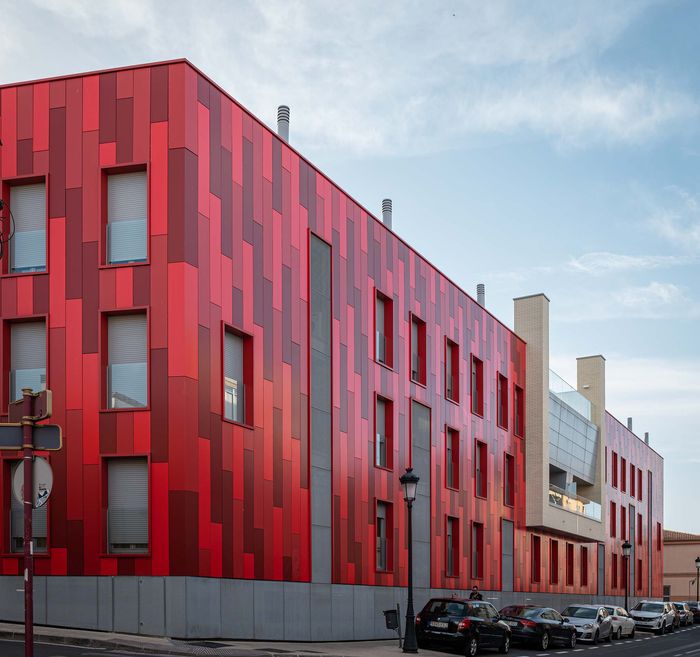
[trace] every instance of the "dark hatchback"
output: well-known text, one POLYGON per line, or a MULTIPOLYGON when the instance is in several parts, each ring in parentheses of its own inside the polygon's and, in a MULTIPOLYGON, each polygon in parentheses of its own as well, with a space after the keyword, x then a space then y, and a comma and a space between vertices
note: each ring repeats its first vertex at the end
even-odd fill
POLYGON ((688 601, 688 605, 692 613, 693 613, 694 623, 700 623, 700 604, 696 601, 688 601))
POLYGON ((477 601, 459 598, 433 598, 425 606, 416 618, 416 631, 418 646, 423 647, 433 644, 458 650, 471 657, 483 648, 495 649, 504 654, 508 653, 510 647, 511 635, 510 627, 502 620, 494 606, 487 602, 477 601))
POLYGON ((503 608, 500 612, 501 619, 509 625, 512 633, 512 641, 532 644, 540 650, 545 650, 554 643, 557 643, 571 649, 575 648, 577 638, 575 625, 565 621, 559 612, 551 608, 541 607, 530 605, 514 605, 503 608))

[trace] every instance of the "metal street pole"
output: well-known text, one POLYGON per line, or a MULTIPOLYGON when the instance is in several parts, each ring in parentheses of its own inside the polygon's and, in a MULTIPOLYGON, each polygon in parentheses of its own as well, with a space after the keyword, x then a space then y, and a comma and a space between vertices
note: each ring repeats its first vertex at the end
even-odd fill
POLYGON ((625 556, 625 565, 626 569, 625 574, 625 604, 624 608, 626 612, 628 609, 628 597, 629 579, 630 571, 629 556, 625 556))
POLYGON ((700 557, 695 559, 696 571, 696 602, 700 604, 700 557))
POLYGON ((412 532, 412 500, 407 501, 408 509, 407 527, 408 533, 408 594, 406 618, 406 626, 403 651, 405 653, 418 653, 415 626, 415 617, 413 603, 413 555, 412 532))
POLYGON ((23 415, 22 419, 23 431, 23 457, 24 483, 23 487, 24 535, 23 549, 24 553, 24 590, 25 612, 25 657, 33 657, 33 532, 32 525, 33 495, 34 488, 33 479, 33 432, 34 422, 33 415, 34 397, 30 388, 22 388, 23 398, 23 415))

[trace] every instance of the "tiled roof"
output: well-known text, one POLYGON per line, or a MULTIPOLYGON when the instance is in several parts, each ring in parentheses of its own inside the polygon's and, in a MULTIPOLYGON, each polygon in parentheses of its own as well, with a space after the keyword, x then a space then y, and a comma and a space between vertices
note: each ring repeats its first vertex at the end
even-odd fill
POLYGON ((700 535, 664 529, 664 534, 663 538, 664 542, 676 542, 681 541, 700 542, 700 535))

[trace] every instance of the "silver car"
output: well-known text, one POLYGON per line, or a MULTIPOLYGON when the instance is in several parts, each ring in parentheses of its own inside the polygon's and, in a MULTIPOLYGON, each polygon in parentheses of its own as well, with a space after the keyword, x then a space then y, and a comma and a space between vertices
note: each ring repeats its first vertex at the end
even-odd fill
POLYGON ((612 618, 605 606, 580 604, 582 605, 571 605, 561 612, 564 617, 566 622, 569 622, 575 626, 578 640, 586 641, 590 641, 595 644, 600 640, 604 640, 610 642, 613 634, 612 629, 612 618))
POLYGON ((621 607, 606 605, 605 607, 611 617, 612 625, 612 633, 614 639, 620 639, 623 637, 634 637, 635 633, 635 622, 629 615, 626 610, 621 607))
POLYGON ((676 615, 675 611, 670 602, 664 602, 643 600, 637 603, 631 611, 631 616, 635 621, 637 629, 642 630, 649 630, 659 634, 664 634, 668 631, 673 631, 676 615))

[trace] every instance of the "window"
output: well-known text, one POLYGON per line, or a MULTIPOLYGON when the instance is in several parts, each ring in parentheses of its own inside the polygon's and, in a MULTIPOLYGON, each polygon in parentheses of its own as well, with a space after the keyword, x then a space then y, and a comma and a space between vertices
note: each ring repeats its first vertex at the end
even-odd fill
POLYGON ((639 500, 642 501, 642 470, 638 468, 637 475, 637 495, 639 500))
POLYGON ((446 486, 455 489, 459 489, 459 455, 460 451, 459 446, 459 432, 446 426, 445 437, 446 452, 445 456, 446 486))
POLYGON ((524 390, 515 384, 514 389, 514 431, 516 436, 520 437, 524 437, 524 420, 525 416, 524 397, 524 390))
POLYGON ((618 484, 618 457, 617 453, 613 451, 612 454, 612 458, 611 469, 612 467, 611 478, 612 486, 617 488, 618 484))
POLYGON ((376 295, 375 316, 375 331, 376 335, 375 350, 375 359, 379 362, 389 367, 393 367, 393 301, 388 297, 377 291, 376 295))
POLYGON ((620 509, 620 539, 627 539, 627 510, 625 506, 621 504, 620 509))
POLYGON ((637 513, 637 532, 636 530, 637 543, 642 546, 643 540, 643 522, 641 513, 637 513))
POLYGON ((145 171, 113 174, 107 176, 107 264, 121 264, 146 261, 147 257, 147 175, 145 171))
POLYGON ((376 429, 375 452, 375 465, 379 467, 388 468, 392 468, 393 442, 393 403, 389 400, 377 395, 376 402, 376 408, 375 425, 376 429))
POLYGON ((224 417, 229 420, 243 424, 252 425, 252 370, 253 364, 252 337, 226 329, 224 333, 224 417))
POLYGON ((459 346, 455 343, 446 337, 445 346, 445 397, 455 403, 459 403, 459 346))
POLYGON ((145 313, 117 315, 109 315, 107 324, 108 338, 108 365, 107 369, 108 395, 108 407, 113 409, 146 407, 148 402, 147 387, 147 322, 145 313))
POLYGON ((637 561, 637 565, 636 569, 635 578, 636 589, 639 593, 642 591, 643 575, 643 563, 640 557, 637 561))
POLYGON ((626 493, 627 485, 627 463, 625 458, 621 458, 620 464, 621 474, 621 491, 626 493))
POLYGON ((505 454, 504 491, 504 504, 510 506, 514 506, 515 469, 515 460, 513 456, 509 454, 505 454))
POLYGON ((611 570, 611 583, 613 588, 617 588, 618 584, 618 557, 617 553, 612 555, 611 570))
POLYGON ((559 580, 559 560, 558 541, 550 538, 550 584, 557 584, 559 580))
POLYGON ((635 466, 630 463, 630 497, 636 497, 635 486, 636 482, 635 473, 635 466))
POLYGON ((481 579, 483 576, 483 523, 473 522, 472 525, 472 541, 471 545, 472 551, 472 579, 481 579))
POLYGON ((376 569, 379 571, 390 571, 392 554, 391 539, 393 532, 392 524, 393 524, 392 504, 386 502, 378 501, 376 511, 376 569))
POLYGON ((498 415, 497 420, 499 426, 505 429, 508 429, 508 379, 499 373, 497 380, 498 415))
POLYGON ((148 529, 148 466, 146 458, 112 458, 107 461, 108 510, 108 547, 110 553, 144 553, 148 551, 149 534, 148 529))
POLYGON ((447 517, 446 524, 446 576, 456 577, 459 573, 459 522, 457 518, 447 517))
POLYGON ((487 497, 487 444, 481 441, 476 441, 475 448, 475 495, 479 497, 487 497))
MULTIPOLYGON (((13 553, 22 553, 24 549, 24 508, 23 503, 16 499, 10 488, 8 487, 9 495, 11 499, 10 512, 10 534, 11 540, 10 551, 13 553)), ((32 528, 34 552, 46 552, 47 548, 47 509, 48 501, 42 507, 32 510, 32 528)), ((22 460, 10 462, 9 465, 13 476, 17 467, 25 467, 22 460)))
POLYGON ((617 506, 615 502, 611 501, 610 504, 610 536, 614 538, 617 536, 617 506))
POLYGON ((472 356, 471 369, 471 389, 472 413, 483 416, 484 412, 483 395, 483 362, 474 356, 472 356))
POLYGON ((573 586, 574 582, 574 545, 570 543, 566 543, 566 584, 569 586, 573 586))
POLYGON ((584 546, 581 546, 580 556, 581 560, 580 571, 580 583, 582 587, 586 587, 588 584, 588 548, 584 546))
POLYGON ((10 208, 14 222, 14 235, 10 242, 10 252, 9 269, 10 273, 38 272, 46 270, 46 185, 42 183, 11 186, 10 191, 10 208))
POLYGON ((424 386, 426 383, 426 326, 424 322, 415 316, 411 314, 411 380, 424 386))
POLYGON ((531 576, 532 582, 540 582, 541 564, 541 540, 539 536, 533 535, 531 537, 531 576))
POLYGON ((661 551, 662 547, 662 531, 661 524, 657 522, 656 525, 656 537, 657 551, 661 551))
POLYGON ((22 398, 22 388, 30 388, 35 392, 46 389, 46 327, 44 321, 14 322, 10 328, 10 402, 17 400, 22 398))

